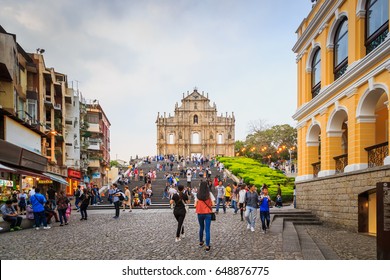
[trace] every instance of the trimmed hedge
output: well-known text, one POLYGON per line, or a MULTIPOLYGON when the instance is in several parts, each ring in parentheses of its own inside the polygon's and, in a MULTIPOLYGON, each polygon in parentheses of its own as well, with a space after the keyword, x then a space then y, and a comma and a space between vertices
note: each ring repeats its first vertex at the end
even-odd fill
POLYGON ((286 176, 279 170, 275 170, 270 168, 266 165, 260 163, 256 160, 244 157, 220 157, 216 159, 223 163, 226 169, 230 170, 236 177, 242 178, 244 183, 249 184, 254 184, 259 192, 263 184, 268 184, 269 194, 272 200, 276 199, 278 184, 281 184, 282 196, 283 202, 293 201, 293 188, 295 179, 286 176))

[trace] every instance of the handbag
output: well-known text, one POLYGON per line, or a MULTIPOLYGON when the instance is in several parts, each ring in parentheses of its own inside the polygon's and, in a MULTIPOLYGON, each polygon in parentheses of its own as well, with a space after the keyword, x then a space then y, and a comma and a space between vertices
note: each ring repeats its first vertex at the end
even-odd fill
POLYGON ((212 212, 210 213, 211 215, 211 221, 216 221, 216 216, 215 212, 212 211, 212 207, 208 205, 205 201, 203 201, 206 205, 212 212))

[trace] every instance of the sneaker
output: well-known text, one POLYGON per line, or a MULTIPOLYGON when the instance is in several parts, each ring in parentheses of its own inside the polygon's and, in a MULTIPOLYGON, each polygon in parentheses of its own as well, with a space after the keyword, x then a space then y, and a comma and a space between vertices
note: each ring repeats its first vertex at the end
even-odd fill
POLYGON ((178 237, 176 237, 175 240, 175 242, 178 242, 182 240, 178 237))
POLYGON ((199 245, 199 247, 203 247, 204 246, 204 242, 200 242, 199 245))
POLYGON ((115 216, 112 218, 116 219, 120 217, 119 216, 115 216))
POLYGON ((263 233, 266 234, 266 229, 264 229, 263 233))
POLYGON ((18 230, 22 230, 22 227, 18 226, 17 226, 13 229, 18 230))
POLYGON ((251 226, 249 223, 247 226, 247 230, 248 230, 252 227, 251 226))
POLYGON ((80 221, 85 219, 86 218, 81 218, 80 221))
POLYGON ((211 247, 210 246, 206 246, 205 249, 206 252, 210 251, 211 247))
POLYGON ((42 228, 45 230, 50 229, 52 228, 49 226, 47 226, 42 228))
POLYGON ((16 230, 14 228, 10 228, 10 232, 12 232, 16 230))
POLYGON ((185 238, 185 233, 183 233, 182 235, 181 233, 181 238, 185 238))
POLYGON ((63 224, 60 224, 60 226, 63 226, 63 224))
POLYGON ((66 222, 65 225, 68 225, 68 222, 66 222))
POLYGON ((253 233, 254 231, 256 230, 252 227, 250 228, 253 233))

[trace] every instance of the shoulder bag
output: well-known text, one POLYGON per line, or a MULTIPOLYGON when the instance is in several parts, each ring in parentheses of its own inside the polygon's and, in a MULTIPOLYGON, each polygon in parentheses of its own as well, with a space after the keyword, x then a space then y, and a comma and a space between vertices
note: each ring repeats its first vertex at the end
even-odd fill
POLYGON ((216 220, 216 216, 215 212, 212 211, 212 207, 208 205, 205 201, 203 201, 206 205, 209 209, 210 207, 211 213, 210 212, 211 216, 211 221, 215 221, 216 220))

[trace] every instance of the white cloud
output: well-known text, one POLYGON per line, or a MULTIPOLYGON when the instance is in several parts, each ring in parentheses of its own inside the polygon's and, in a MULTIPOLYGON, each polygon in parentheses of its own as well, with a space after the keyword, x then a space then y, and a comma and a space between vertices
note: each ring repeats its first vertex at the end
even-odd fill
POLYGON ((175 103, 180 101, 183 93, 196 87, 208 93, 212 102, 216 102, 219 113, 236 112, 236 139, 244 139, 249 120, 265 119, 272 123, 293 123, 290 116, 295 112, 296 84, 295 59, 291 49, 296 38, 294 32, 311 7, 307 0, 291 1, 247 1, 243 3, 235 0, 217 1, 196 1, 188 0, 146 1, 60 0, 20 1, 4 0, 0 13, 3 27, 9 32, 16 34, 19 42, 26 51, 33 51, 38 47, 46 48, 45 57, 46 65, 67 74, 70 81, 79 80, 79 87, 85 97, 99 100, 111 123, 112 156, 126 159, 131 155, 153 154, 156 150, 156 131, 155 122, 158 112, 173 112, 175 103))

